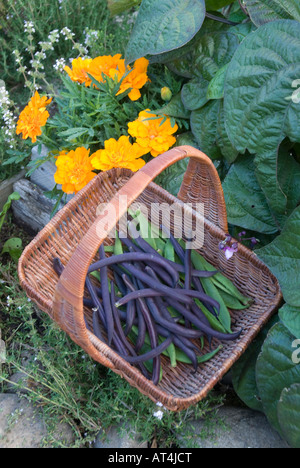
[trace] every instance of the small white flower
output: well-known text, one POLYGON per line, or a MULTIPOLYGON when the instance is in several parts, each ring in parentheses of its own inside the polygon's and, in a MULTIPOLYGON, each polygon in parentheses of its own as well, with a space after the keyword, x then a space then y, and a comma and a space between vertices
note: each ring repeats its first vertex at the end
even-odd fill
POLYGON ((59 60, 58 58, 53 66, 53 68, 59 72, 60 72, 64 71, 65 65, 66 67, 66 62, 64 58, 60 58, 59 60))
POLYGON ((31 34, 35 32, 35 30, 34 25, 32 21, 24 21, 24 29, 25 33, 31 34))
POLYGON ((7 306, 10 307, 11 306, 13 301, 11 297, 9 296, 7 296, 6 300, 7 298, 7 306))
POLYGON ((72 39, 75 35, 68 27, 64 27, 61 31, 61 33, 64 37, 65 35, 65 40, 72 39))
POLYGON ((55 30, 51 31, 48 36, 48 38, 51 44, 59 42, 59 38, 60 34, 58 30, 56 28, 55 30))
POLYGON ((155 412, 154 411, 153 416, 160 420, 162 420, 164 414, 163 411, 159 410, 155 412))
POLYGON ((165 408, 161 402, 157 402, 156 405, 158 407, 163 409, 158 410, 153 413, 153 416, 160 420, 162 420, 162 419, 164 415, 164 411, 163 411, 165 408))

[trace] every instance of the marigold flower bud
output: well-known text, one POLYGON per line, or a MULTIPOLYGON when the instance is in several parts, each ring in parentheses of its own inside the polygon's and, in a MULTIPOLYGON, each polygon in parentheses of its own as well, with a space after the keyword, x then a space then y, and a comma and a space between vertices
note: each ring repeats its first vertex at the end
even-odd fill
POLYGON ((163 87, 161 90, 161 96, 164 101, 170 101, 172 97, 172 91, 167 87, 163 87))

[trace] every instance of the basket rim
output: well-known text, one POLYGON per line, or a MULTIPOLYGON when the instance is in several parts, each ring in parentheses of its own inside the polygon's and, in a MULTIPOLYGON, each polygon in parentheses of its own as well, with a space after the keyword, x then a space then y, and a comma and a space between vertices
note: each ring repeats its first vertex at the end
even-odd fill
MULTIPOLYGON (((118 367, 130 369, 130 373, 131 385, 137 388, 155 402, 159 401, 167 408, 173 411, 178 411, 186 408, 204 398, 214 386, 229 370, 236 361, 243 353, 266 323, 277 310, 282 300, 282 294, 279 283, 277 279, 270 270, 265 263, 260 260, 255 253, 243 245, 239 243, 239 252, 250 262, 266 273, 270 278, 276 287, 276 295, 272 304, 264 310, 264 312, 256 322, 256 326, 235 343, 237 344, 232 351, 232 356, 225 361, 214 377, 197 393, 187 397, 177 397, 169 394, 145 378, 136 367, 129 364, 113 350, 103 343, 91 332, 87 328, 87 335, 91 345, 99 353, 103 352, 111 362, 114 371, 123 375, 122 371, 118 372, 118 367), (139 383, 143 383, 143 389, 139 383)), ((52 219, 37 235, 24 250, 18 264, 18 271, 20 283, 22 287, 26 292, 29 298, 38 304, 39 308, 51 316, 53 302, 47 299, 30 285, 26 278, 23 261, 29 256, 31 252, 39 247, 51 233, 55 231, 57 226, 64 218, 91 189, 96 184, 104 177, 115 178, 120 176, 126 178, 130 177, 133 173, 127 169, 119 170, 114 169, 99 174, 80 192, 73 197, 52 219)), ((149 189, 168 198, 171 204, 173 202, 185 205, 182 201, 159 186, 152 181, 148 186, 149 189)), ((204 222, 206 226, 213 230, 214 235, 222 240, 227 233, 219 227, 214 225, 210 220, 204 218, 204 222)))

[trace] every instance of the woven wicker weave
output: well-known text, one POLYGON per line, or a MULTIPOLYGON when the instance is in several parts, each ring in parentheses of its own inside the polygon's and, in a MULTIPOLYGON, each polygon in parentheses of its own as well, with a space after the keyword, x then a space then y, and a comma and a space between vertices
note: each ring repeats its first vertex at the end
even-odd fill
MULTIPOLYGON (((277 280, 253 252, 240 245, 237 253, 228 261, 218 247, 228 230, 225 203, 221 184, 216 169, 208 157, 192 147, 184 146, 175 148, 152 160, 136 173, 123 169, 115 169, 98 175, 57 214, 24 251, 19 263, 19 279, 28 296, 45 312, 82 348, 95 360, 122 376, 132 385, 155 402, 159 401, 167 408, 174 411, 182 410, 204 398, 241 355, 279 306, 282 296, 277 280), (111 244, 106 234, 117 227, 119 220, 135 200, 148 206, 152 203, 175 203, 183 207, 187 203, 195 205, 200 202, 204 204, 204 245, 200 252, 207 260, 234 282, 241 292, 255 301, 247 311, 232 311, 233 331, 243 328, 242 336, 235 342, 224 343, 221 351, 207 363, 200 365, 196 374, 192 366, 180 363, 173 369, 167 358, 162 357, 163 377, 158 387, 145 378, 137 368, 129 364, 85 327, 84 315, 92 330, 91 310, 83 308, 84 285, 88 268, 95 258, 101 243, 111 244), (177 199, 152 182, 163 170, 178 161, 187 157, 191 158, 177 199), (116 215, 112 214, 105 228, 101 227, 102 216, 96 211, 99 203, 109 203, 115 207, 116 215), (60 257, 66 268, 59 280, 52 267, 53 257, 60 257), (126 195, 128 202, 127 206, 119 206, 120 195, 126 195)), ((193 209, 193 220, 201 215, 193 209)))

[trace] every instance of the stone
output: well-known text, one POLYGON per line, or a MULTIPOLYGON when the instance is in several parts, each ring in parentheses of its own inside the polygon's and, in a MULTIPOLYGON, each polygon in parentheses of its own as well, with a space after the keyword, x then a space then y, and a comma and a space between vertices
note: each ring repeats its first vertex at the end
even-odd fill
POLYGON ((29 394, 30 392, 31 381, 29 365, 34 358, 34 355, 28 351, 24 350, 21 353, 21 368, 10 376, 7 382, 7 393, 29 394))
MULTIPOLYGON (((47 160, 41 165, 36 168, 30 177, 30 181, 34 184, 41 188, 44 192, 49 192, 53 190, 56 184, 55 183, 54 176, 57 169, 55 163, 52 158, 52 160, 47 160)), ((32 151, 31 160, 33 163, 39 159, 46 159, 50 150, 45 145, 41 145, 41 150, 39 153, 39 147, 37 146, 33 147, 32 151)), ((68 202, 74 195, 71 194, 66 197, 68 202)), ((62 185, 58 185, 57 188, 60 189, 62 185)))
POLYGON ((109 448, 122 449, 147 448, 147 442, 142 442, 139 437, 137 433, 131 428, 121 428, 113 425, 107 433, 100 431, 93 445, 93 448, 104 448, 111 449, 109 448))
MULTIPOLYGON (((30 180, 32 183, 37 185, 45 191, 51 191, 55 186, 54 175, 56 171, 55 163, 51 160, 44 162, 41 166, 37 167, 30 177, 30 180)), ((49 150, 45 145, 41 145, 41 152, 39 152, 39 146, 35 146, 32 150, 32 154, 31 158, 32 162, 36 162, 39 159, 43 159, 47 157, 49 150)))
POLYGON ((30 383, 29 380, 30 380, 28 375, 25 372, 19 371, 17 372, 16 372, 9 378, 9 382, 7 384, 7 389, 9 393, 20 393, 25 394, 29 393, 28 387, 30 383))
POLYGON ((0 182, 0 212, 2 211, 3 207, 7 200, 9 196, 13 191, 13 187, 16 182, 22 178, 24 178, 24 176, 26 172, 27 171, 23 170, 18 173, 18 174, 11 178, 3 181, 4 182, 0 182))
MULTIPOLYGON (((47 429, 41 413, 28 401, 23 398, 21 400, 18 395, 6 393, 0 395, 0 448, 38 448, 47 447, 47 429)), ((75 439, 74 434, 70 426, 58 423, 50 438, 59 441, 61 445, 68 447, 72 445, 75 439)))
MULTIPOLYGON (((205 436, 205 421, 192 421, 188 432, 193 433, 193 444, 199 448, 291 448, 270 425, 265 415, 247 408, 239 407, 233 407, 223 406, 218 411, 214 435, 205 436)), ((181 448, 186 448, 182 438, 179 442, 181 448)))
POLYGON ((12 203, 12 209, 15 221, 18 224, 26 230, 33 233, 39 232, 43 227, 47 225, 51 218, 51 214, 55 205, 55 200, 52 200, 45 196, 42 189, 27 179, 21 179, 14 184, 14 190, 19 192, 21 198, 12 203))

